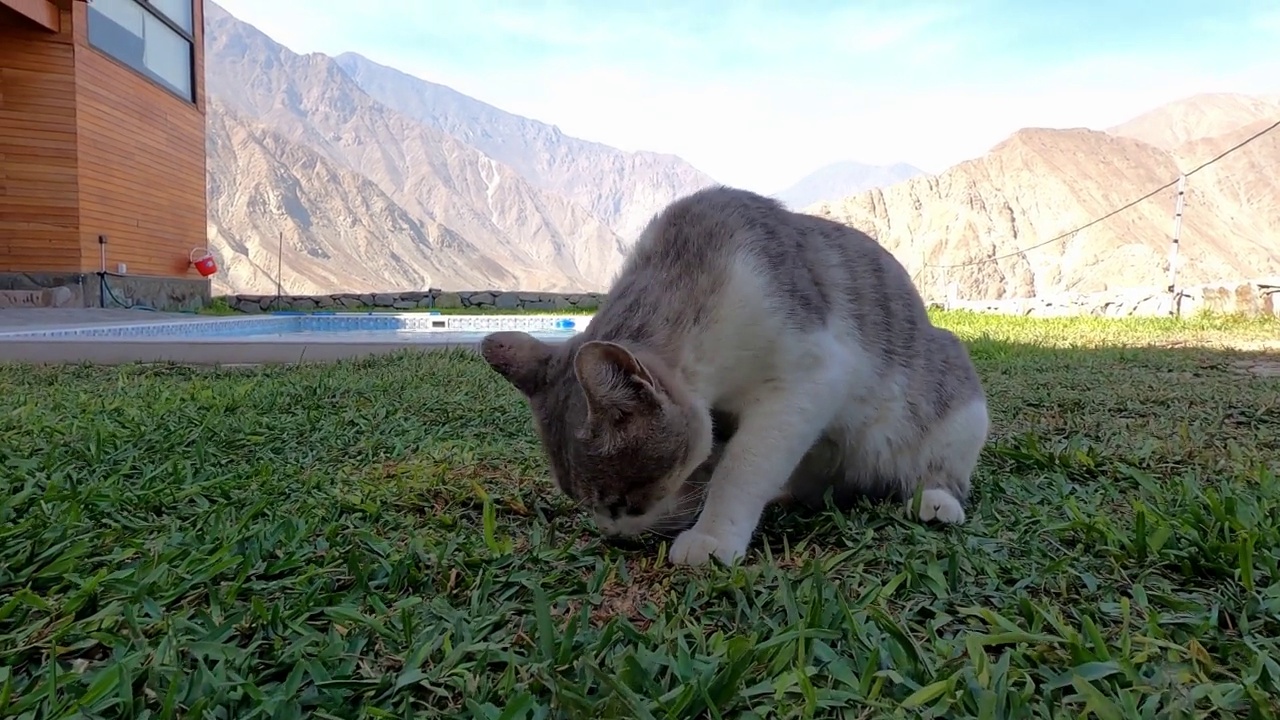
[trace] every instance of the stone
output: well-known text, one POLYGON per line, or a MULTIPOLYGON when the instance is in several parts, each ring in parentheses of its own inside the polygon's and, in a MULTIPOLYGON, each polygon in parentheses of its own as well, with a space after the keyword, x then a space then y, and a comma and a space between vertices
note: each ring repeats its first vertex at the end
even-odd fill
POLYGON ((57 308, 68 307, 72 305, 74 301, 74 293, 70 288, 63 286, 55 286, 44 291, 44 299, 47 307, 57 308))
POLYGON ((17 308, 29 308, 42 307, 45 301, 43 291, 35 290, 6 290, 0 292, 0 309, 17 308))
MULTIPOLYGON (((608 299, 605 293, 555 293, 518 291, 445 291, 432 290, 369 294, 344 293, 310 296, 289 296, 279 300, 282 308, 304 309, 337 307, 355 309, 374 306, 406 310, 420 308, 456 309, 470 307, 494 307, 506 310, 596 310, 608 299)), ((1051 296, 984 299, 953 298, 946 302, 930 301, 930 309, 954 308, 981 312, 1040 317, 1056 317, 1086 315, 1103 317, 1162 316, 1173 314, 1172 298, 1164 288, 1131 288, 1121 290, 1086 293, 1065 293, 1051 296)), ((1218 283, 1180 288, 1176 313, 1186 316, 1202 310, 1219 314, 1280 315, 1280 279, 1218 283)), ((273 295, 240 294, 225 296, 227 305, 242 312, 256 312, 276 308, 277 299, 273 295)), ((51 302, 49 293, 56 293, 65 300, 65 292, 36 287, 30 290, 44 293, 35 302, 51 302)), ((62 287, 73 292, 73 301, 80 301, 73 288, 62 287)))
POLYGON ((1252 284, 1241 284, 1236 287, 1234 293, 1234 312, 1240 314, 1257 315, 1259 310, 1258 303, 1259 297, 1252 284))
POLYGON ((1225 288, 1217 287, 1207 287, 1202 289, 1201 295, 1202 307, 1207 311, 1213 313, 1224 313, 1229 304, 1229 295, 1225 288))

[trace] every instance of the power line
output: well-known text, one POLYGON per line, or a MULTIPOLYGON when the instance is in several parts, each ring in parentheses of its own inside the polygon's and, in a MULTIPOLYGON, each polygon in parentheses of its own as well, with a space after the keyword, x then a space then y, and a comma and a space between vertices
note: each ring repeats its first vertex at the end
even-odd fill
POLYGON ((1185 174, 1188 177, 1210 165, 1217 162, 1225 157, 1280 126, 1280 119, 1268 127, 1258 132, 1222 153, 1185 174))
MULTIPOLYGON (((935 265, 925 264, 925 268, 950 269, 982 265, 1025 254, 1030 251, 1059 242, 1133 207, 1177 184, 1179 179, 1175 179, 1122 206, 1086 224, 1037 244, 1008 253, 984 259, 963 263, 943 265, 935 265)), ((1280 127, 1280 119, 1271 125, 1184 174, 1183 177, 1188 177, 1202 170, 1268 133, 1280 127)))

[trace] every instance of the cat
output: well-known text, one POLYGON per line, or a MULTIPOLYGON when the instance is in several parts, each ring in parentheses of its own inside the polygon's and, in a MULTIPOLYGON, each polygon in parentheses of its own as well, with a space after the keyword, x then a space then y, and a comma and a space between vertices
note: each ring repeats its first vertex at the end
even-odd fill
POLYGON ((952 332, 934 326, 903 265, 866 233, 834 221, 788 210, 776 200, 743 189, 717 185, 677 198, 653 216, 636 241, 595 316, 581 333, 557 344, 515 330, 484 336, 479 351, 489 366, 526 397, 555 485, 589 510, 605 536, 679 531, 667 550, 670 562, 693 566, 742 560, 767 505, 790 500, 817 507, 828 490, 843 500, 859 495, 898 499, 919 522, 964 523, 973 474, 990 430, 986 395, 966 348, 952 332), (717 443, 712 415, 734 426, 717 443))

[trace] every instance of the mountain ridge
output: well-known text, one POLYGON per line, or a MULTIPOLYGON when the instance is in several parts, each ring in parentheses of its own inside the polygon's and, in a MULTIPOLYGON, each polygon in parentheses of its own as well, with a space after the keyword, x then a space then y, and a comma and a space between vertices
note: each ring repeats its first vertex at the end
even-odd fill
MULTIPOLYGON (((570 291, 594 291, 604 286, 621 261, 623 247, 620 238, 596 218, 566 198, 532 186, 515 171, 453 137, 406 118, 368 96, 327 54, 297 54, 211 4, 213 11, 206 14, 209 63, 207 73, 210 95, 228 109, 271 128, 289 141, 307 146, 336 164, 365 176, 417 218, 435 223, 466 239, 482 253, 474 262, 501 265, 521 286, 570 291)), ((458 288, 467 271, 460 269, 457 277, 438 277, 437 287, 458 288)), ((214 165, 211 173, 234 173, 214 165)))
MULTIPOLYGON (((422 289, 599 292, 605 290, 639 229, 669 201, 716 181, 671 153, 630 152, 566 135, 555 125, 524 117, 356 55, 297 54, 210 1, 206 14, 206 62, 209 93, 209 236, 224 269, 213 281, 220 292, 274 292, 276 267, 283 268, 284 293, 422 289)), ((1022 128, 982 155, 935 174, 921 173, 798 209, 848 222, 873 235, 929 285, 928 292, 990 299, 1165 283, 1172 191, 1042 250, 1020 253, 1021 249, 1090 222, 1209 158, 1265 122, 1272 99, 1218 93, 1175 100, 1107 130, 1022 128), (974 264, 964 268, 920 273, 921 265, 974 264), (1008 252, 1017 256, 994 264, 986 259, 1008 252)), ((1280 270, 1274 247, 1280 247, 1280 180, 1271 180, 1280 152, 1279 131, 1191 178, 1180 273, 1185 282, 1280 270)), ((836 162, 827 169, 878 167, 908 173, 917 168, 836 162)))
POLYGON ((506 111, 452 89, 375 62, 358 53, 348 52, 335 56, 335 61, 373 98, 411 118, 456 137, 508 165, 539 186, 567 196, 594 214, 630 242, 662 203, 716 182, 674 154, 647 151, 627 152, 602 143, 565 135, 557 126, 506 111), (488 132, 474 132, 477 127, 485 128, 488 132))
POLYGON ((903 161, 887 165, 872 165, 850 160, 844 160, 831 163, 814 170, 784 189, 771 194, 793 210, 800 210, 822 201, 834 200, 873 188, 884 187, 927 173, 923 170, 903 161))
POLYGON ((1234 93, 1201 93, 1180 98, 1152 109, 1115 126, 1105 129, 1109 133, 1142 140, 1162 149, 1171 151, 1178 146, 1194 139, 1217 136, 1252 122, 1280 119, 1280 99, 1234 93))
MULTIPOLYGON (((960 163, 935 176, 924 176, 813 207, 812 213, 859 227, 873 235, 916 274, 930 297, 952 296, 962 299, 995 299, 1110 290, 1123 287, 1158 287, 1168 283, 1168 256, 1174 192, 1172 188, 1104 220, 1099 219, 1178 177, 1193 161, 1188 154, 1177 155, 1132 137, 1087 129, 1022 128, 981 157, 960 163), (1056 243, 1043 243, 1084 227, 1056 243)), ((1180 283, 1201 283, 1280 272, 1280 218, 1261 220, 1280 195, 1280 180, 1256 170, 1280 157, 1280 131, 1222 160, 1239 163, 1216 182, 1199 174, 1190 179, 1188 210, 1184 213, 1179 265, 1180 283)), ((1228 147, 1245 129, 1238 129, 1223 136, 1202 139, 1192 147, 1201 162, 1228 147)))

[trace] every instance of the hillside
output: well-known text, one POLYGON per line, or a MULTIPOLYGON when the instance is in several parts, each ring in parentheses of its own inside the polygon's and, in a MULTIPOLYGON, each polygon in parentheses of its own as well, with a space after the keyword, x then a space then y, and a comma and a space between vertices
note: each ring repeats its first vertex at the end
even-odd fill
POLYGON ((240 117, 213 98, 208 105, 208 162, 212 168, 236 168, 236 172, 211 173, 209 235, 213 244, 236 258, 214 277, 214 292, 232 292, 243 287, 273 292, 277 270, 277 248, 283 242, 282 285, 295 293, 320 294, 340 288, 426 288, 444 276, 470 287, 509 287, 516 280, 507 270, 493 263, 476 262, 484 256, 470 242, 440 224, 415 218, 372 181, 259 124, 240 117))
MULTIPOLYGON (((211 244, 222 255, 227 287, 243 292, 271 291, 279 229, 295 237, 286 247, 285 265, 296 269, 286 290, 423 289, 415 280, 448 290, 487 286, 556 291, 596 291, 604 289, 619 265, 628 242, 580 202, 531 180, 507 164, 451 134, 406 115, 371 97, 331 56, 294 53, 211 2, 206 7, 206 73, 209 93, 211 244), (405 228, 420 228, 426 236, 458 248, 457 254, 435 254, 429 263, 422 258, 415 232, 366 218, 365 194, 375 187, 382 195, 377 203, 396 208, 405 228), (304 194, 312 207, 300 215, 292 207, 248 202, 238 189, 252 184, 263 198, 304 194), (347 183, 343 189, 316 186, 312 168, 322 176, 339 172, 347 183), (341 234, 311 222, 316 218, 346 218, 351 225, 341 234), (236 143, 265 130, 272 140, 229 151, 236 143), (354 246, 345 256, 332 245, 340 239, 354 246), (291 170, 300 157, 309 159, 301 175, 291 170)), ((647 217, 686 188, 680 183, 701 183, 706 177, 676 159, 617 151, 599 145, 597 156, 614 158, 614 165, 595 166, 589 158, 579 163, 586 180, 573 180, 573 172, 562 173, 562 181, 598 186, 601 204, 619 204, 612 218, 647 217), (656 176, 634 168, 649 162, 664 166, 656 176)), ((473 134, 497 134, 518 145, 515 136, 480 126, 473 134)))
POLYGON ((1280 100, 1232 93, 1205 93, 1184 98, 1163 105, 1107 130, 1110 134, 1138 139, 1165 150, 1174 150, 1179 146, 1195 140, 1223 135, 1249 124, 1268 119, 1272 121, 1280 117, 1280 100))
MULTIPOLYGON (((929 298, 942 298, 950 286, 959 298, 1027 297, 1065 291, 1086 292, 1133 286, 1160 287, 1168 282, 1168 255, 1174 199, 1173 188, 1067 239, 995 263, 987 259, 1026 248, 1082 226, 1176 178, 1180 172, 1214 155, 1248 132, 1244 127, 1226 135, 1181 145, 1176 154, 1135 139, 1092 130, 1023 129, 980 158, 961 163, 936 176, 926 176, 811 207, 810 212, 857 226, 873 234, 915 274, 924 265, 976 264, 967 267, 927 270, 918 281, 929 298)), ((1190 194, 1183 225, 1179 277, 1186 284, 1280 273, 1280 245, 1275 208, 1280 194, 1280 176, 1264 170, 1280 161, 1280 133, 1276 131, 1190 179, 1190 194)))
POLYGON ((926 173, 922 170, 906 163, 883 166, 864 164, 852 161, 842 161, 822 167, 807 175, 789 187, 772 195, 795 210, 802 210, 818 202, 835 200, 875 188, 883 188, 926 173))
POLYGON ((713 179, 677 157, 653 152, 628 153, 613 147, 564 135, 556 126, 515 115, 441 85, 431 83, 370 60, 354 52, 337 55, 336 62, 370 96, 389 107, 432 128, 456 137, 509 167, 539 187, 566 196, 605 222, 629 244, 656 211, 673 199, 714 183, 713 179))

